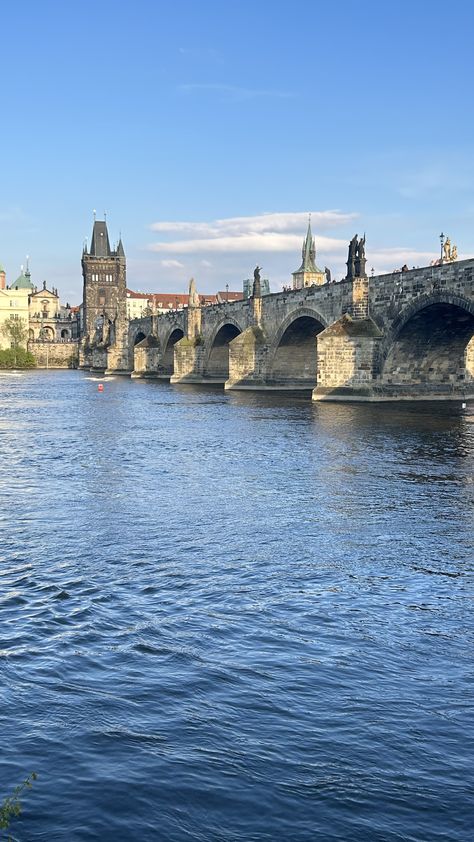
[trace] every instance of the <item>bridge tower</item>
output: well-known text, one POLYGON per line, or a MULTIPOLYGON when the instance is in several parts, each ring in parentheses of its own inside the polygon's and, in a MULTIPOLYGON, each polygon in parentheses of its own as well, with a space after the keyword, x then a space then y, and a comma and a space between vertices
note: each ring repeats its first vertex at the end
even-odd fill
POLYGON ((81 345, 82 355, 81 363, 86 367, 90 365, 115 370, 125 370, 129 367, 128 354, 128 327, 126 305, 126 259, 121 237, 116 250, 111 250, 106 220, 94 220, 90 251, 84 246, 82 257, 83 289, 83 320, 81 345), (95 350, 96 361, 92 359, 95 350))

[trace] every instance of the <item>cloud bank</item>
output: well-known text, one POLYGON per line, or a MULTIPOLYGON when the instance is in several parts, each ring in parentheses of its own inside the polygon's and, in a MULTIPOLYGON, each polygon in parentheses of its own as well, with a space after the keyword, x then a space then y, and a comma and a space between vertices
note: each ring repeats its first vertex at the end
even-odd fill
MULTIPOLYGON (((303 212, 289 212, 287 213, 271 213, 245 217, 232 217, 209 222, 165 221, 153 223, 150 227, 152 231, 167 235, 172 235, 172 239, 161 239, 149 245, 149 250, 155 252, 180 254, 220 252, 232 253, 241 252, 299 252, 308 221, 308 214, 303 212)), ((353 213, 343 213, 337 210, 311 212, 312 229, 316 231, 346 224, 358 216, 353 213)), ((338 250, 345 246, 345 241, 316 234, 317 247, 338 250)))
MULTIPOLYGON (((200 267, 205 270, 203 284, 223 284, 222 278, 227 277, 235 284, 234 278, 242 278, 255 261, 262 262, 268 275, 276 286, 291 282, 291 272, 295 270, 301 259, 301 249, 308 222, 308 212, 282 212, 219 219, 208 221, 195 221, 179 220, 154 222, 148 228, 160 237, 147 246, 148 251, 162 256, 161 266, 169 271, 185 270, 179 275, 192 274, 200 267)), ((337 210, 311 211, 311 224, 316 243, 318 266, 330 266, 334 278, 345 277, 348 242, 356 230, 363 233, 364 225, 357 213, 337 210), (332 236, 332 229, 344 229, 343 237, 332 236)), ((415 250, 411 247, 388 246, 384 243, 371 243, 369 238, 367 246, 367 270, 380 274, 397 269, 406 263, 409 267, 427 265, 439 255, 434 251, 415 250)))

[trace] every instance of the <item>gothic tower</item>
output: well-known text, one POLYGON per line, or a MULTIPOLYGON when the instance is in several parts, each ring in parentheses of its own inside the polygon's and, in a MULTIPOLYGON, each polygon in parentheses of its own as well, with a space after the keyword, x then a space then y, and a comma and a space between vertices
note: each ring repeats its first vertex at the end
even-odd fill
POLYGON ((299 269, 292 273, 293 277, 293 289, 299 289, 310 286, 323 284, 327 281, 325 272, 318 268, 315 262, 316 256, 316 250, 314 237, 312 236, 311 225, 309 220, 306 237, 303 243, 302 250, 302 263, 299 269))
MULTIPOLYGON (((110 357, 116 357, 122 348, 127 330, 126 297, 126 259, 121 238, 115 251, 111 249, 109 239, 106 221, 94 220, 90 251, 85 245, 82 256, 83 288, 83 313, 82 342, 84 349, 98 347, 107 350, 107 367, 115 367, 110 357), (115 354, 111 353, 115 348, 115 354)), ((118 368, 123 368, 117 358, 118 368)))

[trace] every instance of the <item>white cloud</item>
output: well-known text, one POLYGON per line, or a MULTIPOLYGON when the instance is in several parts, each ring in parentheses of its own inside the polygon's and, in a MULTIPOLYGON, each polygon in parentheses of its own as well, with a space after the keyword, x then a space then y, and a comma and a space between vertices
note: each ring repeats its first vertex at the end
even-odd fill
POLYGON ((161 261, 161 265, 165 268, 184 268, 184 264, 177 260, 173 259, 166 259, 161 261))
MULTIPOLYGON (((155 222, 150 226, 152 230, 166 237, 148 246, 148 251, 167 254, 232 253, 255 253, 292 252, 296 254, 300 251, 308 220, 308 214, 304 212, 288 212, 286 213, 268 213, 245 217, 234 217, 209 221, 169 221, 155 222), (171 235, 171 240, 165 235, 171 235)), ((343 213, 337 210, 311 212, 312 229, 316 231, 346 224, 358 216, 354 213, 343 213)), ((316 247, 332 253, 339 253, 347 247, 346 239, 342 240, 316 235, 316 247)))
MULTIPOLYGON (((166 220, 153 223, 149 228, 160 237, 148 246, 148 252, 159 256, 161 265, 177 266, 181 257, 187 266, 193 264, 203 290, 211 291, 215 288, 223 288, 223 278, 237 289, 256 261, 263 265, 275 291, 281 283, 291 283, 291 272, 297 269, 301 258, 301 249, 308 221, 308 212, 283 212, 224 218, 206 221, 166 220), (203 277, 199 279, 199 267, 203 277)), ((316 262, 320 267, 329 266, 335 279, 345 277, 348 243, 357 228, 361 233, 365 227, 358 214, 336 210, 311 212, 311 223, 317 250, 316 262), (338 226, 343 236, 331 236, 338 226)), ((368 238, 367 245, 367 270, 370 275, 373 266, 375 274, 390 272, 403 266, 426 266, 439 255, 435 251, 415 249, 381 241, 375 242, 368 238)))
MULTIPOLYGON (((269 231, 264 233, 252 233, 233 236, 223 236, 216 238, 200 238, 154 243, 148 247, 153 252, 191 254, 214 252, 238 253, 243 252, 299 252, 302 244, 302 234, 281 234, 269 231)), ((316 237, 316 243, 317 249, 322 248, 328 251, 338 252, 347 248, 347 241, 324 237, 316 237)))
MULTIPOLYGON (((153 231, 179 234, 190 233, 217 237, 223 234, 229 234, 236 235, 250 233, 259 233, 271 231, 291 231, 298 232, 302 236, 305 232, 308 220, 308 212, 286 212, 281 213, 266 213, 253 216, 224 218, 209 222, 165 221, 153 223, 150 227, 153 231)), ((343 213, 337 210, 311 211, 311 223, 314 230, 339 226, 357 218, 358 214, 354 213, 343 213)))

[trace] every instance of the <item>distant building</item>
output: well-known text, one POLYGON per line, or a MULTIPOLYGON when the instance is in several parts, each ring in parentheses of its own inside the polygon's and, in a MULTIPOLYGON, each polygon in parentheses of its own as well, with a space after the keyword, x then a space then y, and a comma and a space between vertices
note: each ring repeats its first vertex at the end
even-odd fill
POLYGON ((77 339, 79 334, 78 308, 71 308, 69 304, 61 305, 58 290, 54 288, 50 291, 46 286, 46 282, 43 282, 43 288, 30 294, 29 301, 29 340, 56 341, 77 339))
POLYGON ((327 279, 326 273, 316 265, 316 250, 314 237, 312 235, 310 222, 308 222, 308 227, 306 237, 303 243, 302 252, 302 263, 299 269, 292 273, 293 279, 293 289, 300 289, 314 285, 320 285, 326 283, 327 279))
POLYGON ((28 303, 29 299, 30 288, 28 274, 23 274, 23 266, 19 277, 13 285, 9 288, 6 283, 6 272, 0 264, 0 349, 8 349, 11 345, 11 339, 3 330, 5 323, 11 320, 22 321, 26 330, 28 327, 29 307, 28 303))
MULTIPOLYGON (((126 292, 127 310, 127 315, 128 319, 140 318, 152 314, 158 314, 168 312, 174 310, 180 310, 188 307, 188 294, 178 293, 168 293, 164 292, 148 293, 137 292, 127 288, 126 292)), ((219 291, 216 295, 208 294, 203 294, 199 295, 200 302, 201 306, 207 306, 228 301, 242 300, 242 293, 228 290, 224 291, 219 291)))
POLYGON ((27 341, 45 341, 56 342, 77 339, 79 329, 78 308, 71 308, 69 304, 61 305, 57 289, 48 290, 44 281, 42 289, 38 290, 31 280, 31 274, 27 263, 26 271, 21 267, 21 275, 8 287, 6 283, 6 274, 4 268, 0 265, 0 348, 10 347, 10 340, 1 329, 6 319, 22 320, 27 331, 27 341))

